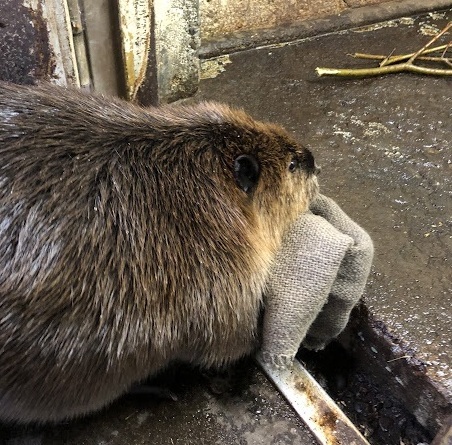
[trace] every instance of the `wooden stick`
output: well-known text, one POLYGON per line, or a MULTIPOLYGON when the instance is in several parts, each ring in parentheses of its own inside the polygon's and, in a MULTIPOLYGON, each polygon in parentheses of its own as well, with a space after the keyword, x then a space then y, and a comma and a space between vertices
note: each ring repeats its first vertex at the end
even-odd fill
POLYGON ((407 62, 400 64, 389 65, 382 67, 353 69, 333 68, 327 68, 317 67, 316 71, 319 77, 327 75, 332 76, 357 77, 361 77, 374 76, 391 73, 412 72, 429 75, 452 76, 452 69, 438 69, 419 66, 407 62))
MULTIPOLYGON (((388 56, 381 55, 377 55, 362 53, 355 53, 349 55, 355 58, 367 59, 378 60, 383 60, 388 56)), ((390 64, 409 59, 414 53, 409 53, 411 54, 400 55, 390 56, 388 64, 390 64)), ((428 48, 423 54, 427 54, 441 51, 446 50, 450 47, 451 43, 443 45, 432 48, 428 48)))
MULTIPOLYGON (((382 62, 379 67, 373 68, 343 69, 345 68, 328 68, 316 67, 317 76, 323 76, 327 75, 332 76, 355 77, 360 77, 373 76, 391 73, 412 72, 429 75, 452 76, 452 69, 443 69, 433 68, 415 65, 414 61, 423 55, 434 51, 438 51, 438 48, 444 49, 443 56, 447 50, 451 45, 451 43, 434 48, 429 47, 452 27, 452 22, 449 22, 443 29, 426 44, 416 52, 409 55, 384 57, 382 62), (397 60, 407 60, 402 63, 397 63, 393 60, 397 57, 402 57, 397 60)), ((452 66, 451 62, 446 57, 441 57, 442 61, 449 66, 452 66)))
POLYGON ((452 27, 452 22, 449 22, 446 26, 440 33, 435 36, 425 45, 414 54, 411 56, 407 63, 413 63, 416 58, 421 55, 425 51, 436 41, 452 27))

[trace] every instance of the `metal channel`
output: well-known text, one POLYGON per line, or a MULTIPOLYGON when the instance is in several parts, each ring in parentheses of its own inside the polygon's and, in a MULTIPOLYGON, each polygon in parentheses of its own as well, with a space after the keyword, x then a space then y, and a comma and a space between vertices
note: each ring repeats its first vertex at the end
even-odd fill
POLYGON ((364 438, 354 425, 311 375, 296 359, 292 367, 279 369, 263 361, 258 354, 255 358, 267 376, 288 401, 303 421, 322 445, 369 445, 368 441, 364 438))

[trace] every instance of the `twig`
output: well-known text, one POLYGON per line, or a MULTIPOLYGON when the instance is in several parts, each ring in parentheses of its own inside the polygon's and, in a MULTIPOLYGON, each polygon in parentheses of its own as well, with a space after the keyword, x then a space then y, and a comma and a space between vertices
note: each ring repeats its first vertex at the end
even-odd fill
POLYGON ((419 56, 425 51, 436 41, 452 27, 452 22, 449 22, 446 26, 440 33, 435 36, 425 45, 414 54, 411 56, 407 63, 413 63, 415 59, 419 56))
POLYGON ((402 64, 398 64, 381 67, 354 69, 345 69, 339 68, 337 69, 317 67, 316 70, 318 76, 330 75, 334 75, 348 77, 358 77, 375 76, 383 74, 404 72, 404 71, 424 74, 429 75, 439 75, 452 76, 452 69, 439 69, 423 67, 406 62, 402 64))
MULTIPOLYGON (((367 54, 355 53, 353 57, 365 59, 378 60, 385 60, 387 57, 383 55, 377 55, 367 54)), ((445 59, 449 60, 450 59, 443 56, 418 56, 417 60, 437 62, 441 62, 445 59)), ((399 61, 408 59, 411 55, 402 55, 398 56, 394 56, 390 59, 386 65, 397 63, 399 61), (394 59, 398 58, 398 60, 394 59)))
POLYGON ((389 61, 393 55, 395 51, 395 49, 393 49, 389 55, 383 59, 383 60, 380 64, 380 66, 384 66, 390 63, 389 62, 389 61))
POLYGON ((389 363, 399 360, 404 359, 408 359, 412 358, 412 357, 408 355, 404 355, 404 356, 394 358, 394 359, 387 360, 387 363, 389 363))
MULTIPOLYGON (((379 60, 383 60, 388 59, 387 65, 397 63, 401 61, 408 60, 414 53, 399 55, 388 57, 384 55, 378 55, 362 53, 355 53, 353 54, 349 54, 351 57, 363 59, 379 60)), ((443 50, 447 50, 451 44, 450 43, 432 48, 429 48, 422 53, 424 54, 429 54, 443 50)), ((429 58, 425 56, 419 56, 416 60, 433 60, 433 58, 429 58)))
POLYGON ((358 57, 355 53, 355 57, 368 58, 376 58, 383 61, 379 67, 371 68, 346 69, 340 68, 316 68, 317 76, 331 75, 349 77, 358 77, 373 76, 391 73, 412 72, 430 75, 452 76, 452 69, 442 69, 419 66, 414 64, 414 60, 422 60, 423 54, 426 54, 444 49, 443 56, 438 59, 450 66, 452 65, 449 59, 444 57, 445 53, 452 44, 451 43, 434 48, 429 47, 452 27, 452 22, 449 22, 442 31, 432 38, 429 42, 416 52, 408 55, 396 56, 379 56, 358 54, 358 57), (407 60, 400 64, 397 62, 407 60))
MULTIPOLYGON (((361 53, 348 54, 355 58, 369 59, 378 60, 383 60, 388 56, 382 55, 377 55, 361 53)), ((431 48, 429 48, 422 53, 424 54, 428 54, 432 53, 446 50, 450 47, 450 43, 431 48)), ((415 53, 410 53, 410 54, 391 56, 390 59, 391 61, 396 62, 408 59, 415 53)))
POLYGON ((255 358, 267 376, 284 396, 295 411, 317 439, 319 444, 328 445, 352 444, 359 445, 369 445, 368 441, 363 437, 356 427, 305 368, 295 359, 291 367, 277 367, 263 360, 259 352, 255 358))
POLYGON ((446 58, 445 55, 449 48, 452 47, 452 42, 449 42, 449 44, 447 44, 447 46, 444 50, 441 56, 441 58, 443 61, 443 62, 447 64, 447 65, 452 67, 452 63, 449 58, 446 58))
MULTIPOLYGON (((388 56, 360 53, 356 53, 351 55, 352 57, 357 58, 375 60, 379 60, 383 61, 379 66, 383 66, 383 62, 387 61, 384 66, 397 63, 400 61, 409 59, 412 54, 401 55, 395 56, 388 58, 388 56)), ((452 63, 451 58, 445 57, 448 48, 452 47, 452 43, 447 45, 443 45, 440 47, 436 47, 441 49, 445 48, 445 50, 441 56, 421 56, 417 57, 417 60, 422 61, 435 62, 444 63, 447 65, 452 67, 452 63)), ((436 51, 428 51, 429 53, 436 51)), ((426 51, 424 54, 428 53, 426 51)))

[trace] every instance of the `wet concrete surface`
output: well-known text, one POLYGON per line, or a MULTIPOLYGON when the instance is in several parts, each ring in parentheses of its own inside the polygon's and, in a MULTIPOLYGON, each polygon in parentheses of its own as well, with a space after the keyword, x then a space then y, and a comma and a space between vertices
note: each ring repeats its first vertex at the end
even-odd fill
MULTIPOLYGON (((402 74, 360 79, 317 78, 315 67, 349 67, 374 66, 372 62, 350 58, 347 54, 357 52, 377 54, 410 53, 420 48, 452 18, 451 10, 445 12, 398 20, 379 25, 328 35, 294 43, 252 50, 205 62, 206 72, 218 72, 216 78, 206 78, 201 84, 199 99, 217 100, 243 107, 256 117, 280 123, 311 148, 322 168, 321 182, 324 193, 332 197, 358 222, 370 232, 375 244, 375 261, 364 298, 372 319, 383 324, 382 334, 397 344, 392 357, 385 357, 388 378, 398 383, 402 392, 414 392, 419 397, 416 416, 433 431, 441 425, 442 420, 434 417, 435 394, 441 399, 443 416, 450 411, 452 396, 452 308, 452 78, 402 74), (394 364, 411 361, 422 364, 422 378, 415 382, 427 388, 411 388, 410 376, 399 376, 391 371, 394 364)), ((379 348, 369 345, 369 368, 379 353, 379 348)))
POLYGON ((53 426, 0 426, 0 445, 140 445, 144 444, 167 445, 215 445, 317 445, 315 439, 281 396, 249 359, 239 364, 225 373, 213 373, 205 374, 187 367, 176 367, 151 383, 171 391, 178 400, 173 400, 169 397, 162 398, 148 394, 138 394, 125 396, 101 412, 82 419, 53 426))

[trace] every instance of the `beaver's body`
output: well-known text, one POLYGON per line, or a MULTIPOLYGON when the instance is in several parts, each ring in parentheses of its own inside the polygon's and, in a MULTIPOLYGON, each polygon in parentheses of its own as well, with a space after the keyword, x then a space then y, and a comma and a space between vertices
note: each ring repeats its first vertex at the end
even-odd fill
POLYGON ((307 205, 316 188, 313 155, 295 143, 278 127, 255 122, 242 112, 211 103, 182 108, 141 109, 130 104, 56 87, 21 87, 0 83, 0 418, 22 421, 52 421, 96 410, 127 390, 134 383, 161 369, 171 361, 181 359, 205 366, 225 364, 250 352, 255 345, 257 324, 268 269, 285 229, 307 205))

